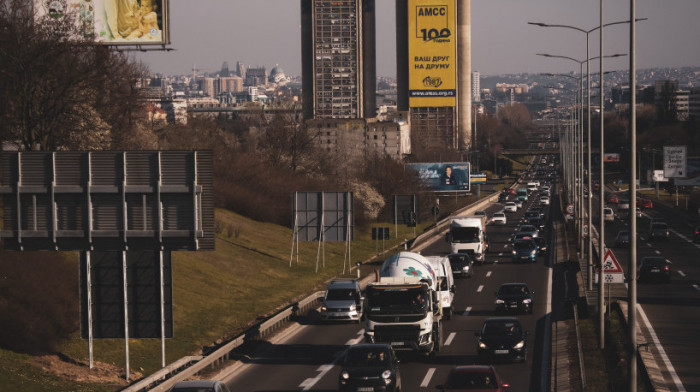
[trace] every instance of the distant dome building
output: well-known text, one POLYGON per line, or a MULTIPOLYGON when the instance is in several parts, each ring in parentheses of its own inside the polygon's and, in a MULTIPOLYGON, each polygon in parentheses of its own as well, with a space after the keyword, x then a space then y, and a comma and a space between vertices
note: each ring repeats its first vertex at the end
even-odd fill
POLYGON ((276 83, 280 85, 283 85, 289 82, 289 78, 287 78, 282 68, 277 64, 276 65, 270 72, 269 79, 270 83, 276 83))

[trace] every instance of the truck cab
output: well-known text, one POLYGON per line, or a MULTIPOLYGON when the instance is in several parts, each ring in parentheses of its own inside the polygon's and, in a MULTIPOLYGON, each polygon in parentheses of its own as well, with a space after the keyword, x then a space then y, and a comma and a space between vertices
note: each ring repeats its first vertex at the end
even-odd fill
POLYGON ((447 320, 451 319, 456 287, 455 286, 454 278, 451 265, 449 259, 445 256, 426 256, 426 259, 431 262, 431 264, 436 273, 436 276, 438 280, 438 296, 443 310, 443 314, 447 320))
POLYGON ((484 217, 474 217, 472 218, 453 218, 450 224, 449 231, 446 236, 446 241, 450 243, 451 253, 466 253, 473 257, 476 262, 483 263, 485 260, 485 254, 487 250, 487 241, 485 235, 485 221, 484 217))

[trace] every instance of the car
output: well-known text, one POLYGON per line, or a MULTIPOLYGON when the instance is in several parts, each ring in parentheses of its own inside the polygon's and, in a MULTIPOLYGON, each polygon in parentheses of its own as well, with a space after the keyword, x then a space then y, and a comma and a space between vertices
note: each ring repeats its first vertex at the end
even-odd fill
POLYGON ((539 200, 540 204, 545 205, 549 205, 550 203, 550 198, 547 196, 541 196, 539 200))
POLYGON ((538 216, 539 217, 529 217, 525 219, 526 224, 534 226, 541 232, 543 231, 545 226, 545 222, 544 219, 543 219, 538 216))
POLYGON ((624 247, 629 245, 630 238, 630 234, 628 230, 619 230, 617 234, 614 241, 615 247, 624 247))
POLYGON ((501 203, 507 202, 508 198, 508 193, 500 193, 498 197, 498 202, 501 203))
POLYGON ((656 223, 663 223, 668 225, 668 223, 665 219, 661 218, 651 218, 649 224, 649 230, 651 230, 652 226, 656 223))
POLYGON ((638 208, 639 207, 643 209, 651 209, 653 208, 653 204, 651 200, 650 199, 640 198, 638 196, 636 204, 638 208))
POLYGON ((455 392, 467 390, 474 392, 484 391, 495 392, 503 392, 510 388, 509 384, 504 382, 499 376, 493 366, 473 365, 465 365, 463 366, 457 366, 451 369, 444 384, 437 386, 437 389, 446 392, 455 392))
POLYGON ((380 391, 393 392, 401 390, 401 379, 399 367, 399 361, 391 347, 385 344, 356 344, 349 347, 343 354, 338 382, 340 391, 380 391))
POLYGON ((538 247, 538 255, 547 255, 548 253, 548 245, 546 239, 542 237, 535 237, 533 239, 538 247))
POLYGON ((517 206, 515 202, 507 202, 504 207, 504 211, 507 212, 517 212, 518 207, 517 206))
POLYGON ((493 214, 492 219, 491 218, 492 223, 500 225, 506 225, 507 220, 506 216, 504 212, 497 212, 493 214))
POLYGON ((617 195, 613 193, 611 193, 606 196, 606 203, 612 204, 616 204, 619 203, 619 200, 617 195))
POLYGON ((454 253, 447 256, 454 276, 472 277, 474 272, 474 261, 468 254, 464 253, 454 253))
POLYGON ((495 293, 495 313, 501 313, 510 312, 527 313, 532 314, 533 310, 533 293, 525 283, 503 283, 495 293))
POLYGON ((540 234, 538 228, 532 225, 524 224, 526 225, 521 225, 518 230, 517 234, 525 234, 530 236, 531 237, 536 237, 540 234))
POLYGON ((614 222, 615 218, 612 208, 606 207, 603 210, 604 222, 606 223, 610 223, 614 222))
POLYGON ((542 207, 540 206, 534 206, 530 208, 530 212, 531 211, 539 213, 540 217, 540 218, 544 219, 545 217, 545 213, 542 207))
POLYGON ((638 207, 636 207, 636 212, 637 218, 642 218, 643 216, 641 209, 638 207))
POLYGON ((489 361, 503 358, 507 359, 525 361, 527 356, 527 338, 528 332, 524 331, 519 319, 515 317, 493 317, 485 320, 480 331, 475 333, 478 338, 477 349, 480 360, 485 361, 489 361))
POLYGON ((226 385, 222 382, 217 380, 196 380, 194 381, 182 381, 175 384, 168 392, 230 392, 226 385))
POLYGON ((515 202, 518 208, 522 208, 524 203, 525 202, 521 199, 517 199, 516 201, 515 199, 515 202))
POLYGON ((351 321, 360 322, 362 315, 362 304, 364 299, 361 296, 361 291, 357 279, 351 278, 349 279, 334 279, 328 284, 321 308, 320 315, 322 320, 330 320, 351 321))
POLYGON ((667 224, 662 222, 653 223, 650 228, 648 235, 648 240, 650 241, 659 239, 668 240, 669 238, 670 232, 669 228, 667 224))
POLYGON ((473 214, 474 217, 480 217, 482 216, 486 217, 487 215, 486 211, 480 210, 476 211, 473 214))
POLYGON ((629 200, 625 198, 619 197, 618 200, 618 211, 628 211, 630 208, 629 200))
POLYGON ((693 238, 694 242, 700 242, 700 226, 696 226, 693 231, 693 238))
POLYGON ((513 261, 525 261, 536 262, 536 260, 538 249, 536 243, 531 239, 522 238, 524 239, 515 239, 512 246, 512 257, 513 261))
POLYGON ((662 257, 657 256, 643 257, 639 264, 637 274, 637 280, 646 282, 655 281, 663 281, 669 284, 671 273, 671 262, 662 257))
POLYGON ((526 211, 523 217, 527 220, 527 219, 534 218, 540 218, 540 212, 536 210, 532 209, 526 211))

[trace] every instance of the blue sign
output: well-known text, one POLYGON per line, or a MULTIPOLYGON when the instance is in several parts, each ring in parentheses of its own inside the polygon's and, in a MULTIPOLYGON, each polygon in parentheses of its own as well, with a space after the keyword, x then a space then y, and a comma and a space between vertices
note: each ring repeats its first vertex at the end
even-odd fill
POLYGON ((446 163, 415 163, 407 164, 408 168, 417 172, 420 179, 425 186, 436 192, 454 192, 458 191, 462 192, 470 190, 470 164, 467 162, 450 162, 446 163))

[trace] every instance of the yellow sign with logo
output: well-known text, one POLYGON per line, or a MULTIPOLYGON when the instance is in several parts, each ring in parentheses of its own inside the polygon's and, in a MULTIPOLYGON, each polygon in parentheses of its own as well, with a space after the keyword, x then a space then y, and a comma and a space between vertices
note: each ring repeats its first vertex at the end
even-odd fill
POLYGON ((435 107, 456 106, 456 5, 455 0, 408 0, 408 25, 409 107, 435 107))

